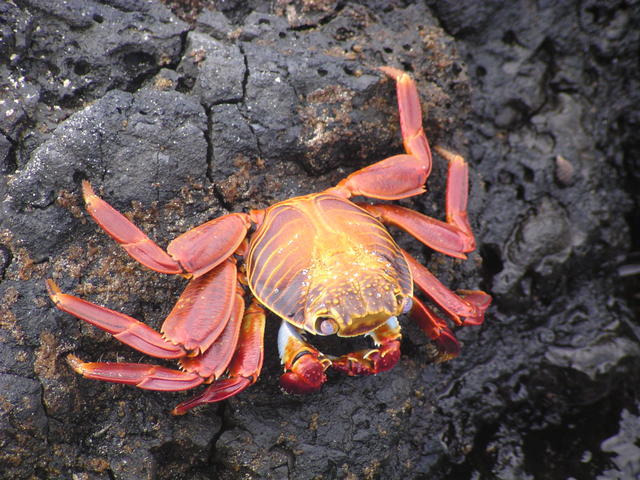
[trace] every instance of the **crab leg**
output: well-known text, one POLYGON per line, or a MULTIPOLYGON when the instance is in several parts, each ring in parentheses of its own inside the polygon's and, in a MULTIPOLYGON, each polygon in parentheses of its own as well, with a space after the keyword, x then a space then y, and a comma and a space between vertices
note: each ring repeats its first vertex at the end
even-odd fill
POLYGON ((474 305, 481 315, 474 317, 466 318, 462 321, 464 326, 477 326, 482 324, 484 320, 484 313, 488 308, 492 301, 492 297, 483 291, 477 290, 458 290, 458 294, 466 301, 474 305))
POLYGON ((205 352, 218 337, 226 326, 234 304, 234 294, 237 290, 237 271, 235 260, 229 259, 202 276, 190 281, 161 327, 165 337, 173 343, 180 345, 191 354, 197 354, 205 352))
POLYGON ((475 244, 473 237, 462 231, 455 226, 427 216, 407 208, 395 205, 379 204, 357 204, 385 224, 397 226, 407 232, 434 250, 457 258, 466 259, 464 253, 474 250, 475 244))
POLYGON ((446 198, 446 223, 421 214, 412 210, 395 205, 358 203, 359 206, 384 223, 393 225, 403 229, 431 248, 442 253, 455 257, 465 259, 465 253, 475 250, 475 240, 467 216, 468 178, 468 166, 462 157, 451 153, 439 147, 435 147, 437 151, 449 161, 449 169, 446 198))
POLYGON ((409 264, 413 277, 415 283, 419 286, 421 290, 450 315, 455 322, 460 325, 480 325, 484 319, 484 313, 491 303, 491 297, 486 293, 479 291, 461 291, 462 297, 455 294, 440 282, 427 268, 423 266, 403 249, 403 252, 409 264), (465 317, 462 321, 460 317, 465 317))
POLYGON ((444 320, 437 316, 430 308, 425 305, 418 299, 413 297, 413 305, 409 315, 418 325, 429 338, 435 342, 442 355, 439 361, 446 361, 459 355, 460 351, 460 346, 455 336, 444 320))
POLYGON ((186 352, 182 347, 173 344, 163 338, 161 334, 139 321, 129 316, 92 303, 69 294, 63 294, 53 280, 49 279, 46 284, 50 296, 56 307, 108 332, 123 343, 130 346, 143 353, 159 358, 172 359, 184 356, 186 352))
POLYGON ((196 278, 210 270, 232 255, 241 245, 251 224, 249 215, 242 213, 232 213, 209 221, 184 233, 172 241, 167 247, 167 251, 173 258, 177 259, 184 269, 196 278))
POLYGON ((362 350, 344 355, 332 360, 332 367, 351 376, 376 374, 391 369, 398 361, 400 357, 400 348, 401 332, 399 323, 396 317, 391 317, 388 321, 369 334, 373 339, 378 348, 362 350))
MULTIPOLYGON (((110 362, 83 362, 74 355, 69 355, 67 359, 72 368, 78 373, 88 378, 132 385, 142 389, 165 391, 177 391, 190 389, 203 383, 213 381, 226 370, 234 353, 238 339, 240 327, 244 310, 244 302, 242 298, 242 288, 238 285, 233 311, 229 322, 215 343, 203 354, 196 357, 184 357, 180 359, 181 366, 187 371, 181 371, 153 365, 134 363, 110 362)), ((93 307, 102 308, 89 304, 89 308, 93 307)), ((155 331, 148 329, 156 335, 155 331)), ((81 302, 88 303, 78 299, 81 302)))
POLYGON ((51 298, 58 308, 112 334, 116 339, 146 354, 161 358, 178 358, 189 354, 196 355, 207 350, 227 325, 233 305, 236 280, 236 269, 235 262, 229 260, 201 277, 191 280, 164 323, 162 329, 163 335, 139 321, 125 314, 92 303, 69 294, 63 294, 52 279, 47 281, 47 287, 51 298))
POLYGON ((281 361, 284 366, 285 373, 280 378, 280 384, 282 389, 289 393, 296 394, 302 394, 311 393, 319 390, 327 378, 324 372, 332 362, 320 352, 305 341, 291 324, 283 320, 278 335, 278 344, 281 361))
POLYGON ((76 372, 87 378, 131 385, 144 389, 162 391, 179 391, 193 388, 203 383, 204 379, 195 373, 184 372, 155 365, 132 363, 110 362, 83 362, 77 357, 73 355, 67 355, 67 361, 76 372))
POLYGON ((242 288, 239 284, 236 289, 236 294, 231 315, 222 332, 212 345, 203 353, 197 356, 191 357, 184 357, 179 360, 181 367, 186 371, 196 373, 206 379, 207 384, 217 379, 225 372, 233 356, 236 349, 245 308, 242 288))
POLYGON ((446 193, 446 213, 447 223, 456 226, 462 233, 468 237, 472 245, 471 250, 475 249, 475 240, 468 219, 467 209, 468 197, 468 165, 462 156, 453 153, 437 145, 434 149, 449 162, 449 166, 446 193))
POLYGON ((239 393, 256 381, 261 371, 263 360, 263 341, 265 322, 265 313, 262 307, 254 300, 244 314, 240 331, 238 346, 228 368, 228 378, 217 380, 210 385, 203 393, 176 406, 171 413, 175 415, 181 415, 193 408, 200 405, 217 402, 226 399, 239 393))
POLYGON ((87 210, 104 231, 123 247, 133 258, 150 269, 163 273, 174 274, 185 274, 189 276, 197 277, 212 269, 233 253, 243 240, 251 224, 249 214, 235 213, 223 216, 205 223, 181 235, 171 242, 166 252, 156 244, 133 223, 95 194, 88 181, 82 181, 82 190, 87 210))
POLYGON ((409 75, 391 67, 381 67, 382 72, 395 79, 396 84, 401 127, 404 147, 407 154, 390 157, 353 173, 339 183, 332 191, 336 194, 347 198, 354 195, 362 195, 373 198, 389 200, 405 198, 423 193, 425 189, 424 185, 431 171, 432 159, 427 139, 422 127, 422 116, 420 102, 415 82, 409 75))

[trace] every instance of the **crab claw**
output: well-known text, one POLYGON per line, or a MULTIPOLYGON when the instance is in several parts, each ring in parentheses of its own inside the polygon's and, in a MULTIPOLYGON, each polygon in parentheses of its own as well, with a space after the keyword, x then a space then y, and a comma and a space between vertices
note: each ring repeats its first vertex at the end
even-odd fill
POLYGON ((350 376, 371 375, 383 372, 389 370, 394 367, 399 360, 400 356, 400 342, 397 340, 393 340, 380 346, 380 348, 371 349, 354 352, 339 357, 332 362, 332 368, 342 372, 350 376))
POLYGON ((288 393, 295 394, 303 394, 312 393, 320 390, 322 384, 326 382, 327 378, 325 372, 325 367, 319 358, 311 352, 307 352, 296 360, 289 370, 284 373, 280 378, 280 385, 282 389, 288 393))
POLYGON ((303 339, 298 330, 287 322, 283 320, 278 335, 278 344, 280 357, 283 364, 285 373, 280 378, 280 386, 285 392, 293 394, 304 394, 318 391, 327 378, 324 372, 330 364, 330 360, 303 339))

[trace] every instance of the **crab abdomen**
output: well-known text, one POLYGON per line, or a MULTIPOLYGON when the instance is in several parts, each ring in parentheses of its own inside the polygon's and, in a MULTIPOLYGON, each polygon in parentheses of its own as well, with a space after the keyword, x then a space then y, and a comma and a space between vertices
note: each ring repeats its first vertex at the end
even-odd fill
POLYGON ((372 330, 392 316, 399 314, 405 301, 412 293, 412 280, 408 265, 401 251, 383 225, 363 210, 347 200, 325 193, 290 199, 270 207, 265 213, 263 222, 252 237, 246 261, 248 283, 254 294, 264 305, 286 320, 312 333, 319 334, 318 319, 332 318, 339 328, 336 333, 342 336, 358 335, 372 330))

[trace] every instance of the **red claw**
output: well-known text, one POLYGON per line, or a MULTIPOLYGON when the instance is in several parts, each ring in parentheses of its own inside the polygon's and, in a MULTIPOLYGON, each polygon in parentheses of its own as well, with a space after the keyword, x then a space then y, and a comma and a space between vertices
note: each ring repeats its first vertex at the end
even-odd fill
POLYGON ((316 349, 310 345, 301 337, 296 329, 286 322, 283 322, 280 328, 278 340, 281 358, 284 368, 284 373, 280 378, 280 385, 284 391, 293 394, 304 394, 318 391, 327 379, 325 372, 331 362, 316 349))
POLYGON ((282 389, 291 394, 303 394, 312 393, 318 391, 327 379, 325 372, 325 368, 323 364, 316 355, 309 353, 299 358, 292 367, 292 369, 284 373, 280 378, 280 385, 282 389))
POLYGON ((394 367, 399 360, 400 356, 400 342, 397 340, 393 340, 376 349, 364 350, 344 355, 340 357, 332 362, 332 368, 342 372, 350 376, 371 375, 387 371, 394 367))

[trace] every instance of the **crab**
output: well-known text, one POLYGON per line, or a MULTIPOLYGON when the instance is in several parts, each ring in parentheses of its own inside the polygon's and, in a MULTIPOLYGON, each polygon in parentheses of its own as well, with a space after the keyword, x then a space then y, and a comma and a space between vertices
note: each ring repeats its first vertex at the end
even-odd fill
POLYGON ((298 394, 318 391, 326 380, 328 367, 352 376, 377 374, 389 370, 399 361, 401 332, 398 316, 408 314, 435 344, 443 361, 459 355, 460 346, 444 318, 448 317, 457 325, 481 325, 492 297, 479 290, 452 291, 394 241, 385 225, 399 227, 433 250, 463 260, 476 246, 467 215, 468 167, 463 157, 436 146, 436 151, 449 162, 446 195, 446 221, 437 220, 407 208, 387 203, 353 202, 354 195, 387 201, 423 194, 432 165, 432 154, 422 126, 422 113, 415 81, 407 74, 390 66, 379 69, 395 81, 405 153, 392 156, 353 173, 328 190, 284 200, 262 210, 227 214, 196 227, 172 240, 165 251, 94 192, 88 180, 81 183, 87 210, 101 228, 141 264, 157 272, 184 276, 190 280, 159 332, 130 316, 62 292, 52 279, 47 280, 47 289, 55 306, 113 335, 117 340, 151 357, 178 360, 180 370, 144 363, 84 362, 72 354, 66 359, 74 370, 85 377, 159 391, 181 391, 208 384, 202 393, 177 405, 171 412, 178 416, 197 406, 228 399, 257 381, 263 362, 263 337, 267 310, 281 318, 277 347, 284 370, 279 383, 286 392, 298 394), (373 347, 339 356, 325 355, 305 339, 310 335, 371 336, 373 347), (422 302, 414 292, 414 283, 430 302, 422 302), (245 297, 252 299, 245 309, 245 297))

